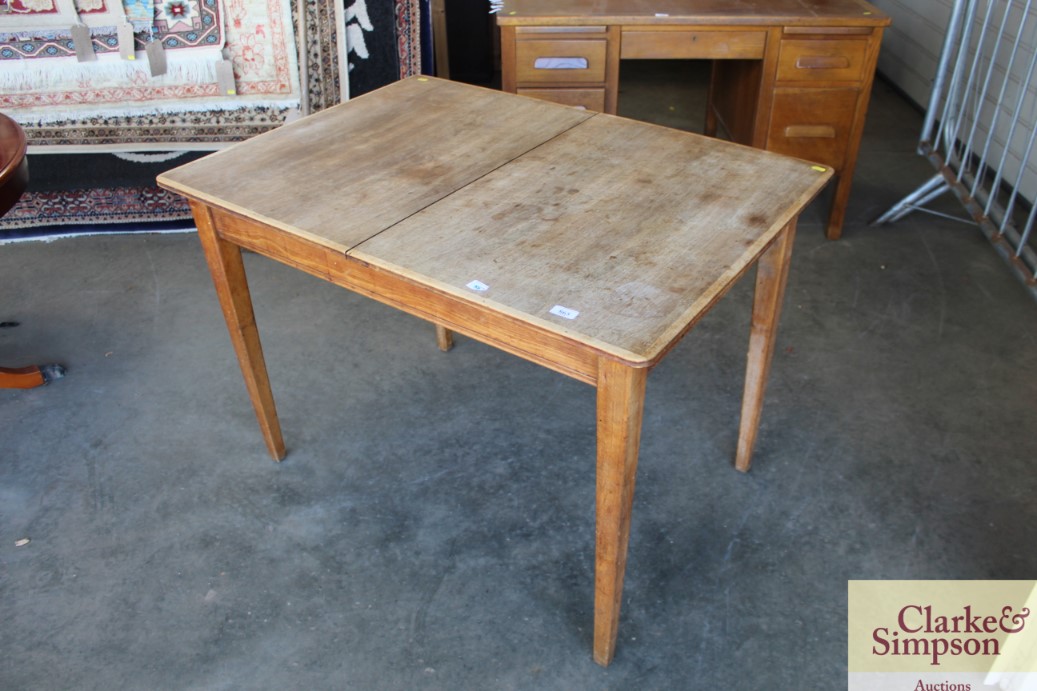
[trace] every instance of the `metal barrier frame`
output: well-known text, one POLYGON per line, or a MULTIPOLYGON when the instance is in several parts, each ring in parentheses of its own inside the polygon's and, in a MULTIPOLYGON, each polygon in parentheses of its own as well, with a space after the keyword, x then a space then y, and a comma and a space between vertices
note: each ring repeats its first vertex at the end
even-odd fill
POLYGON ((916 210, 976 224, 1037 299, 1037 254, 1030 242, 1037 219, 1037 205, 1020 195, 1019 184, 1037 142, 1037 113, 1029 113, 1031 123, 1023 119, 1037 67, 1037 18, 1031 16, 1033 0, 1021 4, 1010 0, 955 0, 937 69, 917 152, 929 160, 938 173, 875 220, 873 224, 891 223, 916 210), (947 191, 953 192, 971 217, 965 220, 929 209, 925 206, 947 191), (1011 186, 1005 182, 1005 170, 1013 141, 1019 133, 1025 138, 1018 179, 1011 186), (1008 127, 1000 155, 993 149, 999 125, 1008 127), (1009 24, 1014 9, 1022 9, 1022 20, 1014 26, 1009 24), (1010 98, 1009 89, 1017 78, 1018 93, 1010 98), (1025 62, 1022 72, 1012 73, 1025 62), (1011 38, 1009 27, 1016 32, 1011 38))

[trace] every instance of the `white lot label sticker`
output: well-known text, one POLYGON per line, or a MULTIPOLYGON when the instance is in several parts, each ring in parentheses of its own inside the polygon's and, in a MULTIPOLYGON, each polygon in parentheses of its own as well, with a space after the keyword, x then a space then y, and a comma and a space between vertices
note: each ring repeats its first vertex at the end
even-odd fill
POLYGON ((579 314, 579 311, 559 305, 555 305, 550 311, 550 313, 570 320, 577 318, 579 314))
POLYGON ((478 292, 484 292, 489 290, 489 286, 477 280, 472 281, 465 285, 471 289, 478 292))

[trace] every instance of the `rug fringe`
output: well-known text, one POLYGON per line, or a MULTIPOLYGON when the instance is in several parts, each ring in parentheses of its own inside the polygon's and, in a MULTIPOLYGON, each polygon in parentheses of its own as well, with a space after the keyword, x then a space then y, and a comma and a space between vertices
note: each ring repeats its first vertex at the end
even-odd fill
MULTIPOLYGON (((23 112, 14 109, 6 111, 7 115, 24 127, 42 126, 55 127, 65 126, 74 127, 86 127, 83 121, 93 118, 148 118, 154 116, 185 115, 211 113, 216 116, 221 113, 232 113, 262 109, 270 109, 283 112, 287 111, 286 115, 298 111, 300 104, 299 98, 284 100, 252 100, 245 97, 239 97, 235 99, 224 99, 220 97, 194 98, 188 101, 163 104, 145 103, 135 108, 125 105, 118 108, 99 108, 95 110, 77 110, 75 120, 69 120, 66 115, 45 109, 23 112)), ((212 118, 208 118, 208 122, 217 122, 212 118)), ((168 144, 162 150, 170 149, 168 144)))
POLYGON ((19 92, 32 93, 53 89, 65 88, 80 79, 89 80, 96 84, 100 79, 118 86, 133 85, 153 87, 216 83, 216 62, 223 57, 218 48, 203 55, 195 54, 188 58, 169 60, 167 74, 152 78, 145 53, 138 52, 134 61, 124 60, 116 56, 99 56, 98 60, 82 63, 70 58, 53 58, 5 61, 4 70, 0 71, 0 89, 9 98, 14 99, 19 92))

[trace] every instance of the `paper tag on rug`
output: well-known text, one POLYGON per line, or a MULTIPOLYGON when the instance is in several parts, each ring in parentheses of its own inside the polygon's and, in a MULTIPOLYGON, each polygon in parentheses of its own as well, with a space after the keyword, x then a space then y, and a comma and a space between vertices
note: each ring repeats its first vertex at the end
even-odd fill
POLYGON ((117 26, 117 35, 120 57, 125 60, 136 60, 134 41, 133 25, 127 22, 117 26))
POLYGON ((72 37, 77 59, 80 62, 87 62, 96 60, 96 56, 94 52, 89 27, 81 23, 71 25, 70 32, 72 37))
POLYGON ((153 40, 146 45, 146 54, 149 64, 150 72, 152 77, 160 76, 167 72, 167 64, 165 52, 160 40, 153 40))
POLYGON ((225 59, 216 62, 216 74, 219 94, 223 95, 232 96, 237 95, 235 79, 234 80, 233 67, 231 61, 225 59))

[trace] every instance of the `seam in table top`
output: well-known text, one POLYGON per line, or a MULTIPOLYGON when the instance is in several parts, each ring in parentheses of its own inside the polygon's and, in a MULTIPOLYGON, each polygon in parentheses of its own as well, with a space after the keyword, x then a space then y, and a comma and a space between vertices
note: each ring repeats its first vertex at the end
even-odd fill
POLYGON ((407 215, 393 222, 375 233, 347 248, 344 253, 347 256, 362 245, 410 218, 419 214, 453 195, 466 189, 473 184, 489 175, 551 142, 555 139, 584 124, 601 114, 594 111, 587 117, 530 148, 518 154, 476 177, 445 195, 436 199, 407 215))

